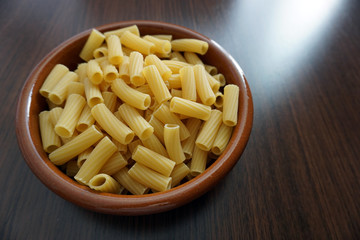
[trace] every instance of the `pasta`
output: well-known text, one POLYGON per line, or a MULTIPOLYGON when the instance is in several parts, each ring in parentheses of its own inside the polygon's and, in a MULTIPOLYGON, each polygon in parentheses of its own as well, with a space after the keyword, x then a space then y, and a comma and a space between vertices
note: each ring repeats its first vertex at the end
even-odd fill
POLYGON ((173 39, 172 35, 157 34, 141 36, 137 26, 134 25, 102 33, 93 29, 81 52, 80 57, 87 62, 79 63, 73 72, 61 64, 55 65, 45 80, 39 91, 47 103, 47 107, 39 115, 40 132, 44 151, 48 154, 49 160, 76 181, 96 191, 118 194, 147 194, 150 190, 154 193, 175 187, 201 174, 226 148, 237 120, 239 88, 232 84, 226 85, 225 77, 212 65, 206 64, 206 58, 200 57, 208 51, 208 43, 197 39, 173 39))

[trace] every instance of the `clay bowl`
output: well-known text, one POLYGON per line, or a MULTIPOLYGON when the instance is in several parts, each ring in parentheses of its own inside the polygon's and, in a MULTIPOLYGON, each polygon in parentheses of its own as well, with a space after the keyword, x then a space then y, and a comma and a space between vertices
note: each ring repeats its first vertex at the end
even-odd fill
POLYGON ((126 21, 101 26, 96 28, 102 32, 137 24, 140 30, 141 35, 150 34, 172 34, 174 39, 181 38, 196 38, 209 42, 209 50, 202 58, 205 63, 216 66, 220 72, 224 74, 228 83, 237 84, 240 88, 238 123, 234 130, 232 137, 225 151, 207 170, 190 181, 164 192, 142 195, 119 195, 95 192, 87 187, 81 185, 66 175, 57 167, 51 163, 42 148, 39 130, 38 113, 46 108, 45 100, 39 93, 39 89, 52 68, 59 62, 74 70, 78 63, 82 62, 78 56, 91 30, 84 31, 64 42, 49 53, 31 72, 24 85, 18 101, 16 119, 16 131, 19 145, 26 162, 35 175, 51 190, 63 198, 79 206, 93 211, 117 215, 141 215, 152 214, 167 211, 181 206, 199 197, 215 186, 232 168, 238 161, 246 146, 252 128, 253 110, 253 104, 250 90, 242 69, 226 51, 214 41, 194 31, 184 27, 168 23, 151 21, 126 21))

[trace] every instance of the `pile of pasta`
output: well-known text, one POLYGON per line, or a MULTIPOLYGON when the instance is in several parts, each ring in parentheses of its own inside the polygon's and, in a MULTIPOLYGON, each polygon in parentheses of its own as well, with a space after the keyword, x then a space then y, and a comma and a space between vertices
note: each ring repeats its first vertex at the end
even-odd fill
POLYGON ((55 66, 45 80, 40 90, 40 94, 45 97, 49 108, 38 115, 43 148, 48 154, 49 160, 78 182, 100 192, 137 195, 168 190, 203 173, 207 166, 223 152, 229 141, 234 127, 237 123, 239 88, 235 85, 226 83, 224 76, 217 72, 217 68, 203 62, 199 56, 205 54, 208 49, 208 43, 197 39, 172 39, 172 35, 151 35, 141 36, 137 25, 102 33, 93 28, 79 56, 84 60, 73 72, 60 63, 55 66))

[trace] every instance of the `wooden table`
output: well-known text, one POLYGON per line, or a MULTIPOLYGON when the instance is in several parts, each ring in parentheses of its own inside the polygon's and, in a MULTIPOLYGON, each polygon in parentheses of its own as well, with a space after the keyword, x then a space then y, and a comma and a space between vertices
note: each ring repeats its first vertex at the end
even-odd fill
POLYGON ((271 239, 360 239, 360 25, 359 4, 354 1, 329 0, 309 1, 253 1, 249 0, 199 1, 92 1, 2 0, 0 4, 0 72, 1 81, 0 94, 1 109, 0 200, 0 239, 271 239), (15 111, 18 95, 25 80, 32 69, 49 51, 68 38, 84 30, 107 23, 133 19, 144 19, 164 21, 189 27, 217 41, 236 59, 245 72, 252 91, 254 103, 254 121, 252 133, 245 152, 227 177, 212 190, 198 199, 182 207, 169 212, 154 215, 134 217, 112 216, 87 211, 64 200, 46 188, 27 167, 19 150, 15 134, 15 111))

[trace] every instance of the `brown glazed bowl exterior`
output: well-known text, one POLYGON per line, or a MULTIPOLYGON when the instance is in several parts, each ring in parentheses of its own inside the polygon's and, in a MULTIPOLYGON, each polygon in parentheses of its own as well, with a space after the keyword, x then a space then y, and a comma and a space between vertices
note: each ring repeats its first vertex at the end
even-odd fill
POLYGON ((46 186, 61 197, 75 204, 87 209, 98 212, 117 215, 141 215, 152 214, 167 211, 181 206, 201 196, 212 188, 229 172, 239 159, 245 148, 252 128, 253 112, 253 104, 250 90, 247 81, 241 68, 231 56, 220 46, 215 42, 207 37, 187 28, 169 23, 150 21, 126 21, 101 26, 96 28, 102 32, 124 27, 134 24, 138 25, 141 35, 150 34, 172 34, 174 39, 181 38, 194 38, 203 40, 209 43, 209 50, 202 58, 206 63, 216 66, 220 72, 224 74, 227 82, 238 85, 240 89, 238 123, 234 130, 233 135, 225 151, 206 171, 190 181, 172 189, 162 192, 143 195, 118 195, 107 193, 99 193, 79 184, 65 174, 49 161, 47 154, 43 151, 39 132, 38 115, 46 106, 44 98, 39 94, 39 90, 46 77, 54 66, 59 63, 66 65, 73 71, 81 60, 78 56, 91 30, 84 31, 64 42, 49 53, 33 70, 27 79, 24 85, 18 101, 16 117, 16 130, 18 142, 24 158, 32 171, 46 186))

